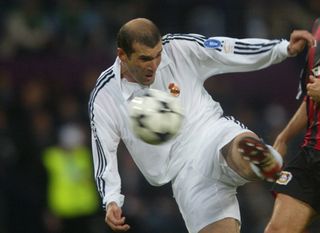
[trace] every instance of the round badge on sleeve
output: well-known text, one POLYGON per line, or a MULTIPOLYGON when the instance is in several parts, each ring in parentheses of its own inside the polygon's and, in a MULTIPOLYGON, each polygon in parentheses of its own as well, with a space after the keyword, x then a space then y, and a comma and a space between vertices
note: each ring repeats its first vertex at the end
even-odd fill
POLYGON ((214 39, 210 38, 204 41, 204 47, 207 48, 215 49, 216 48, 220 48, 221 46, 221 41, 214 39))

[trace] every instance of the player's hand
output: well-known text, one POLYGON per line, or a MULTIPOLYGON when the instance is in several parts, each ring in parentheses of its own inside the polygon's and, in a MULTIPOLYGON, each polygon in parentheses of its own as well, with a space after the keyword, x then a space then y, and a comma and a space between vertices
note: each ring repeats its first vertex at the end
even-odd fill
POLYGON ((291 56, 295 56, 299 53, 302 52, 306 44, 308 44, 309 47, 315 46, 315 39, 313 35, 309 32, 305 30, 295 30, 291 33, 290 37, 290 41, 287 50, 288 48, 288 54, 291 56))
POLYGON ((114 202, 112 202, 108 204, 105 218, 105 221, 113 231, 118 232, 125 232, 129 230, 130 228, 130 226, 129 225, 125 223, 125 217, 122 216, 122 209, 114 202))
POLYGON ((320 79, 318 78, 313 77, 315 76, 310 76, 309 78, 310 82, 307 85, 307 95, 311 97, 314 101, 319 102, 320 102, 320 79))

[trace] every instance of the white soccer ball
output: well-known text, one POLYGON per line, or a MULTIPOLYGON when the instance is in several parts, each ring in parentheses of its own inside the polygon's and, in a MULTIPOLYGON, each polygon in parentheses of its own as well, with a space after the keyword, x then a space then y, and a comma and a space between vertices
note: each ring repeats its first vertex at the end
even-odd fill
POLYGON ((181 104, 178 98, 171 95, 162 91, 154 89, 149 89, 147 93, 140 97, 136 97, 130 102, 129 107, 129 111, 131 126, 133 133, 139 138, 145 142, 151 144, 156 145, 164 143, 171 139, 177 135, 181 127, 184 118, 181 104))

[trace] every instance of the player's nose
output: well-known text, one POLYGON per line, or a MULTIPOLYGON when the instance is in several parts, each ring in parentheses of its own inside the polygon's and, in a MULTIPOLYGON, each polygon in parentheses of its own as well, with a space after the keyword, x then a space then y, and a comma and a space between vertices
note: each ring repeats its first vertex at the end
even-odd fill
POLYGON ((159 64, 158 63, 155 59, 151 61, 150 62, 149 67, 148 67, 150 71, 151 69, 154 73, 157 69, 159 64))

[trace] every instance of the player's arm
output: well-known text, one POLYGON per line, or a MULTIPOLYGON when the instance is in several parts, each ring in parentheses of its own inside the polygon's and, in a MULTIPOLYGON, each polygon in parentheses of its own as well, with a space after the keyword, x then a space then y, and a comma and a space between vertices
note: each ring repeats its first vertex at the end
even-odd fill
POLYGON ((273 147, 284 157, 287 151, 287 146, 288 142, 306 127, 307 123, 307 122, 306 101, 304 100, 285 128, 283 129, 277 137, 274 143, 273 147))
POLYGON ((117 148, 120 140, 119 133, 110 114, 109 116, 105 110, 105 106, 102 107, 96 104, 93 109, 90 117, 91 119, 92 141, 92 147, 95 177, 99 194, 102 198, 106 211, 105 222, 109 225, 112 230, 120 232, 127 231, 130 227, 125 222, 125 218, 123 217, 121 208, 124 201, 124 196, 120 193, 121 189, 121 179, 118 171, 117 152, 117 148))
POLYGON ((291 56, 295 56, 302 51, 307 43, 311 47, 314 43, 314 37, 308 31, 298 30, 291 33, 290 41, 284 40, 272 40, 256 38, 237 39, 224 37, 220 38, 222 46, 220 51, 211 54, 218 57, 219 61, 222 61, 220 65, 223 72, 243 72, 262 69, 274 64, 276 64, 291 56))
POLYGON ((198 73, 203 80, 214 75, 223 73, 240 72, 244 72, 263 69, 273 64, 279 63, 288 57, 293 56, 300 52, 304 49, 306 42, 310 46, 314 45, 314 37, 308 31, 298 30, 291 33, 290 41, 284 40, 273 40, 254 38, 239 39, 226 37, 219 37, 203 38, 200 44, 200 40, 185 42, 184 51, 182 52, 189 51, 188 57, 193 60, 198 73))

